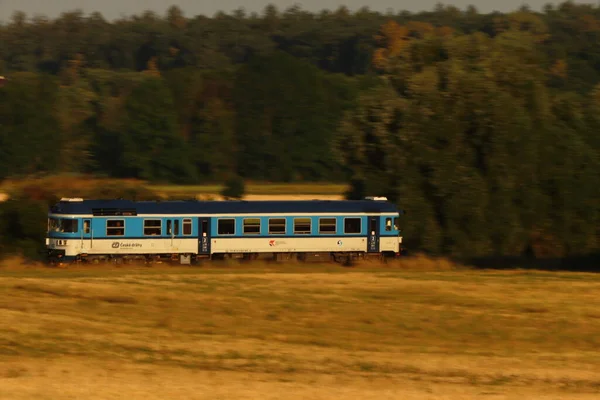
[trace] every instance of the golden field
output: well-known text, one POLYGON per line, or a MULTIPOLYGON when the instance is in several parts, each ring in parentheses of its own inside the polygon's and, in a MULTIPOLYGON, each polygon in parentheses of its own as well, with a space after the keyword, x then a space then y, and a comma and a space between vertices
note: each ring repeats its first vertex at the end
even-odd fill
MULTIPOLYGON (((42 193, 54 195, 58 197, 82 197, 87 199, 98 198, 116 198, 128 194, 136 193, 138 198, 151 199, 186 199, 209 200, 222 200, 221 192, 223 185, 214 184, 194 185, 180 185, 168 184, 160 185, 133 179, 117 179, 80 175, 55 175, 43 177, 35 177, 13 180, 6 180, 0 183, 0 202, 20 193, 26 192, 29 197, 39 197, 42 193)), ((344 192, 348 189, 348 185, 335 183, 288 183, 246 182, 246 192, 243 200, 310 200, 314 199, 327 200, 340 200, 344 198, 344 192)))
POLYGON ((415 258, 394 265, 359 265, 352 269, 329 265, 218 264, 192 267, 152 266, 49 268, 5 260, 0 269, 0 399, 456 399, 597 399, 600 395, 600 309, 597 302, 600 280, 595 274, 524 271, 476 271, 444 261, 415 258))

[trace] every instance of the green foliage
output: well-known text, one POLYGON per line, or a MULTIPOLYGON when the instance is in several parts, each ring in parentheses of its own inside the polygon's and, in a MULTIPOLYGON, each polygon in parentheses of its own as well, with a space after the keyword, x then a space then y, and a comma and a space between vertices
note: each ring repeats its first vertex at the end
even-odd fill
POLYGON ((236 82, 234 97, 237 114, 236 128, 238 141, 238 172, 248 178, 282 181, 301 180, 318 180, 323 178, 334 165, 329 149, 337 123, 341 117, 342 105, 344 95, 335 89, 339 83, 329 79, 316 68, 291 56, 281 53, 276 53, 271 56, 257 58, 241 69, 236 82))
POLYGON ((47 214, 46 202, 24 198, 16 198, 0 203, 0 220, 3 222, 0 225, 0 256, 15 255, 21 255, 31 259, 42 259, 44 255, 47 214))
POLYGON ((125 114, 122 133, 118 138, 120 146, 119 162, 123 176, 150 180, 183 182, 195 178, 188 159, 188 151, 182 138, 178 135, 173 100, 167 87, 161 79, 149 78, 135 87, 125 103, 125 114))
MULTIPOLYGON (((382 194, 409 211, 403 221, 403 234, 410 249, 457 256, 520 255, 524 253, 552 257, 600 251, 600 57, 600 8, 567 2, 538 14, 524 9, 509 13, 479 14, 473 6, 462 13, 454 7, 438 5, 431 13, 386 15, 363 9, 351 14, 344 6, 335 12, 309 13, 295 7, 281 12, 269 5, 261 16, 241 12, 189 19, 175 6, 163 18, 148 13, 110 24, 98 14, 67 13, 49 22, 17 13, 9 24, 0 26, 0 71, 9 78, 0 90, 0 179, 57 172, 89 173, 167 183, 220 182, 232 176, 227 197, 243 196, 243 178, 261 181, 350 181, 349 199, 382 194)), ((125 188, 102 183, 96 190, 83 189, 81 183, 52 191, 42 184, 27 188, 25 198, 48 203, 55 194, 81 192, 93 197, 145 198, 155 196, 134 186, 125 188)))
POLYGON ((54 78, 48 76, 31 73, 20 73, 12 75, 10 84, 0 90, 0 179, 10 176, 32 174, 58 167, 61 162, 60 153, 63 142, 61 137, 57 118, 54 112, 54 106, 57 100, 57 93, 58 87, 54 78))
POLYGON ((388 60, 387 83, 364 93, 357 108, 346 115, 336 142, 336 149, 341 161, 356 178, 354 188, 364 184, 363 192, 386 195, 411 211, 405 218, 404 234, 413 246, 433 253, 460 256, 519 255, 529 251, 538 256, 555 257, 597 251, 598 201, 598 151, 585 146, 580 135, 585 132, 584 105, 579 95, 572 93, 553 96, 540 78, 539 51, 529 33, 508 32, 483 41, 478 36, 449 38, 439 42, 438 38, 424 39, 409 45, 407 54, 434 47, 447 56, 442 58, 416 59, 403 56, 388 60), (558 102, 553 111, 553 100, 558 102))
POLYGON ((226 181, 221 193, 222 196, 227 199, 240 199, 244 197, 245 191, 245 183, 242 177, 234 176, 226 181))

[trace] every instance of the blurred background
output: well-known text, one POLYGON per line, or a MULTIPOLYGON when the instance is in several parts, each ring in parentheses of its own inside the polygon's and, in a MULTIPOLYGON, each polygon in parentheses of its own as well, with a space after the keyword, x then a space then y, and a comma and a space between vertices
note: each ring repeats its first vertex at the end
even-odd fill
POLYGON ((16 12, 0 26, 0 192, 0 252, 36 258, 43 253, 47 206, 61 196, 148 198, 176 198, 221 195, 232 198, 289 194, 337 198, 360 198, 367 195, 384 195, 407 211, 402 227, 406 245, 411 251, 474 260, 513 258, 560 260, 579 258, 594 260, 600 249, 600 6, 565 2, 535 10, 526 7, 504 12, 480 12, 474 5, 462 8, 440 4, 428 12, 374 12, 365 7, 351 11, 343 6, 331 11, 310 12, 296 6, 282 10, 270 4, 261 12, 218 12, 213 16, 189 15, 172 5, 163 16, 149 11, 109 21, 99 13, 67 12, 52 18, 16 12))

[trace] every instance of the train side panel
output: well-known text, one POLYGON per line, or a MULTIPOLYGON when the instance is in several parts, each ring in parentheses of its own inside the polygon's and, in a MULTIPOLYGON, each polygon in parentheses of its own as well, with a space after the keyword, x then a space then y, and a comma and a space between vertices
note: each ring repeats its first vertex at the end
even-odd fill
POLYGON ((280 237, 278 238, 212 238, 212 249, 213 253, 272 253, 288 252, 292 253, 305 252, 366 252, 366 238, 362 237, 331 238, 315 237, 280 237))

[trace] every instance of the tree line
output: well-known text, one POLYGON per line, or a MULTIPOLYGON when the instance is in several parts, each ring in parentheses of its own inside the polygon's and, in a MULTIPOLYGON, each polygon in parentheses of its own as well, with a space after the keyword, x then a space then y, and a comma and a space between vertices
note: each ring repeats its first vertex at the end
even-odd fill
POLYGON ((162 17, 150 12, 108 23, 100 14, 67 13, 53 20, 16 13, 9 23, 0 27, 0 74, 8 78, 0 91, 0 178, 70 172, 178 183, 220 182, 239 178, 268 181, 350 181, 349 198, 371 194, 386 195, 407 210, 403 231, 412 248, 440 255, 473 256, 532 254, 553 257, 592 253, 600 250, 600 136, 600 7, 567 2, 535 12, 524 7, 511 13, 480 14, 474 6, 463 10, 441 4, 428 13, 377 13, 364 8, 352 14, 344 6, 333 12, 310 13, 296 7, 281 11, 271 5, 260 15, 236 12, 188 18, 175 6, 162 17))

